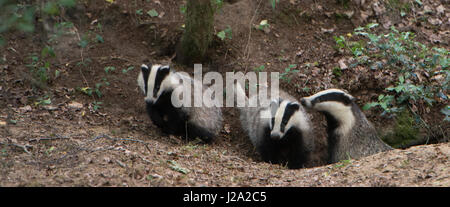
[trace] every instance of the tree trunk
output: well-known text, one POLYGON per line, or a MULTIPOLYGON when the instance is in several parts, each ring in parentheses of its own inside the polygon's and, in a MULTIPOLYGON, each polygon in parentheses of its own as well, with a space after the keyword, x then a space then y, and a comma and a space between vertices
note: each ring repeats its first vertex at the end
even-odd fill
POLYGON ((181 39, 181 43, 177 50, 177 61, 183 64, 189 65, 195 63, 201 63, 204 59, 208 48, 213 38, 214 28, 214 8, 210 0, 188 0, 187 3, 186 14, 185 27, 185 31, 181 39))

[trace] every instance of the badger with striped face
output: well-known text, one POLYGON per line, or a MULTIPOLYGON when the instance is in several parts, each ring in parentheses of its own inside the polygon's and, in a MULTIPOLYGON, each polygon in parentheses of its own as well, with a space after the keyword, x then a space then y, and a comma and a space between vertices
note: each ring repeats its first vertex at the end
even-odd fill
MULTIPOLYGON (((239 107, 240 115, 240 119, 242 127, 248 135, 252 143, 264 161, 277 164, 287 165, 288 168, 293 169, 302 168, 309 160, 314 147, 314 141, 312 135, 311 123, 309 117, 305 112, 302 106, 292 97, 280 89, 279 93, 280 99, 268 100, 265 108, 262 103, 256 107, 239 107)), ((236 86, 237 93, 246 94, 238 82, 236 86)), ((257 94, 249 99, 258 99, 257 94)), ((250 101, 246 99, 247 103, 250 101)))
MULTIPOLYGON (((206 142, 211 141, 219 132, 222 127, 222 114, 220 108, 216 107, 186 107, 181 104, 172 102, 172 94, 177 88, 182 87, 183 82, 190 84, 192 89, 195 81, 186 74, 179 73, 173 70, 168 66, 158 65, 149 65, 143 64, 137 81, 140 89, 144 93, 147 111, 150 118, 155 125, 162 129, 163 132, 170 134, 185 136, 188 138, 199 138, 206 142)), ((203 86, 203 89, 206 90, 207 86, 203 86)), ((200 81, 196 84, 202 84, 200 81)))
POLYGON ((391 149, 393 149, 386 144, 378 137, 375 129, 362 112, 355 102, 355 98, 341 90, 337 89, 329 89, 317 93, 311 96, 302 98, 300 103, 306 108, 315 110, 321 112, 326 116, 327 123, 329 163, 333 163, 351 158, 355 159, 391 149))

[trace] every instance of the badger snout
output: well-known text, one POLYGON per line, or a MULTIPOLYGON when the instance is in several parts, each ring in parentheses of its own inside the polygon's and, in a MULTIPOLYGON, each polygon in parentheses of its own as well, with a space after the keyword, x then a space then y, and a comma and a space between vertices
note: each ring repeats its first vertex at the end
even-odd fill
POLYGON ((311 104, 310 103, 307 99, 306 101, 306 98, 301 98, 300 101, 301 105, 305 107, 308 107, 309 108, 311 104))
POLYGON ((272 132, 270 136, 272 138, 270 139, 276 140, 280 140, 282 138, 282 134, 277 132, 272 132))
POLYGON ((154 101, 150 99, 145 98, 147 99, 145 99, 146 104, 153 105, 154 103, 154 101))

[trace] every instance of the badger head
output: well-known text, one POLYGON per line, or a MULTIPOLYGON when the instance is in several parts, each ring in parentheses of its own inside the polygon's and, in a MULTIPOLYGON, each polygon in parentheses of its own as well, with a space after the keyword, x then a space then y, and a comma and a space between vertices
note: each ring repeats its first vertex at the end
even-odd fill
POLYGON ((307 108, 314 109, 318 111, 327 112, 334 113, 332 112, 337 112, 341 110, 345 110, 347 108, 351 106, 355 99, 354 97, 348 94, 341 90, 337 89, 328 89, 317 93, 311 96, 302 98, 300 101, 303 106, 307 108))
POLYGON ((166 91, 173 90, 174 81, 171 75, 171 70, 168 65, 164 66, 160 65, 154 65, 148 64, 150 65, 143 64, 141 67, 141 71, 138 77, 137 81, 140 88, 145 96, 145 101, 148 103, 154 103, 158 100, 162 93, 166 91))
POLYGON ((275 99, 271 101, 270 106, 271 115, 270 128, 271 131, 270 136, 273 139, 278 140, 283 139, 285 135, 291 128, 295 128, 299 130, 304 131, 309 130, 309 120, 305 115, 300 104, 296 102, 292 102, 287 100, 277 99, 279 100, 275 99))
POLYGON ((353 125, 355 120, 355 116, 352 109, 355 105, 354 104, 355 98, 341 90, 337 89, 329 89, 317 93, 308 97, 303 97, 300 101, 303 106, 308 109, 313 109, 317 111, 322 112, 328 117, 326 118, 338 123, 336 123, 341 129, 342 133, 348 132, 353 125))

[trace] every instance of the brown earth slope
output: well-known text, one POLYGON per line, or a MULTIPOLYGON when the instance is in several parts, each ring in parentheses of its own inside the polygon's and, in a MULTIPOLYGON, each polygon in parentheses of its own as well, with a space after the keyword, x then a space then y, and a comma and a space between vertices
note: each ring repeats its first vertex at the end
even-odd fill
MULTIPOLYGON (((231 108, 224 108, 225 125, 217 140, 207 145, 166 135, 153 125, 146 114, 142 96, 138 90, 136 80, 140 65, 145 61, 171 64, 175 69, 192 72, 192 68, 187 68, 172 62, 175 46, 182 33, 183 16, 179 8, 185 1, 133 1, 117 0, 112 3, 97 1, 79 1, 77 7, 64 13, 61 18, 50 19, 48 23, 71 22, 75 25, 53 42, 47 42, 53 33, 38 25, 32 35, 15 32, 5 34, 7 42, 0 53, 0 186, 450 186, 449 167, 450 143, 444 143, 411 147, 405 150, 393 150, 357 160, 348 160, 325 166, 326 150, 324 119, 320 114, 313 114, 317 135, 314 159, 306 169, 290 170, 280 166, 262 162, 239 126, 238 112, 231 108), (39 64, 50 61, 49 82, 41 85, 32 75, 31 57, 39 56, 44 45, 51 45, 55 50, 56 58, 42 60, 39 64), (150 17, 146 12, 152 9, 158 11, 158 17, 150 17), (86 95, 87 89, 92 89, 92 95, 86 95)), ((422 0, 422 7, 415 6, 403 19, 391 13, 396 7, 380 7, 380 1, 351 1, 347 4, 339 3, 347 1, 283 1, 273 10, 268 1, 240 0, 225 4, 216 17, 216 32, 231 26, 232 39, 221 40, 216 38, 209 52, 210 56, 203 69, 222 73, 234 71, 251 71, 264 65, 265 72, 282 72, 292 63, 300 72, 292 76, 291 82, 280 81, 281 88, 298 98, 331 87, 344 88, 357 97, 359 106, 374 100, 384 88, 384 76, 364 68, 357 71, 344 70, 342 76, 335 76, 333 70, 340 60, 349 58, 334 49, 335 42, 332 36, 348 34, 356 27, 376 20, 383 27, 393 25, 416 32, 420 42, 448 48, 448 1, 422 0), (268 20, 270 27, 265 31, 254 29, 263 20, 268 20)), ((444 106, 431 107, 425 106, 418 111, 430 126, 436 126, 447 141, 450 127, 439 110, 444 106)), ((379 110, 364 111, 368 117, 380 131, 386 131, 394 120, 379 116, 379 110)))

